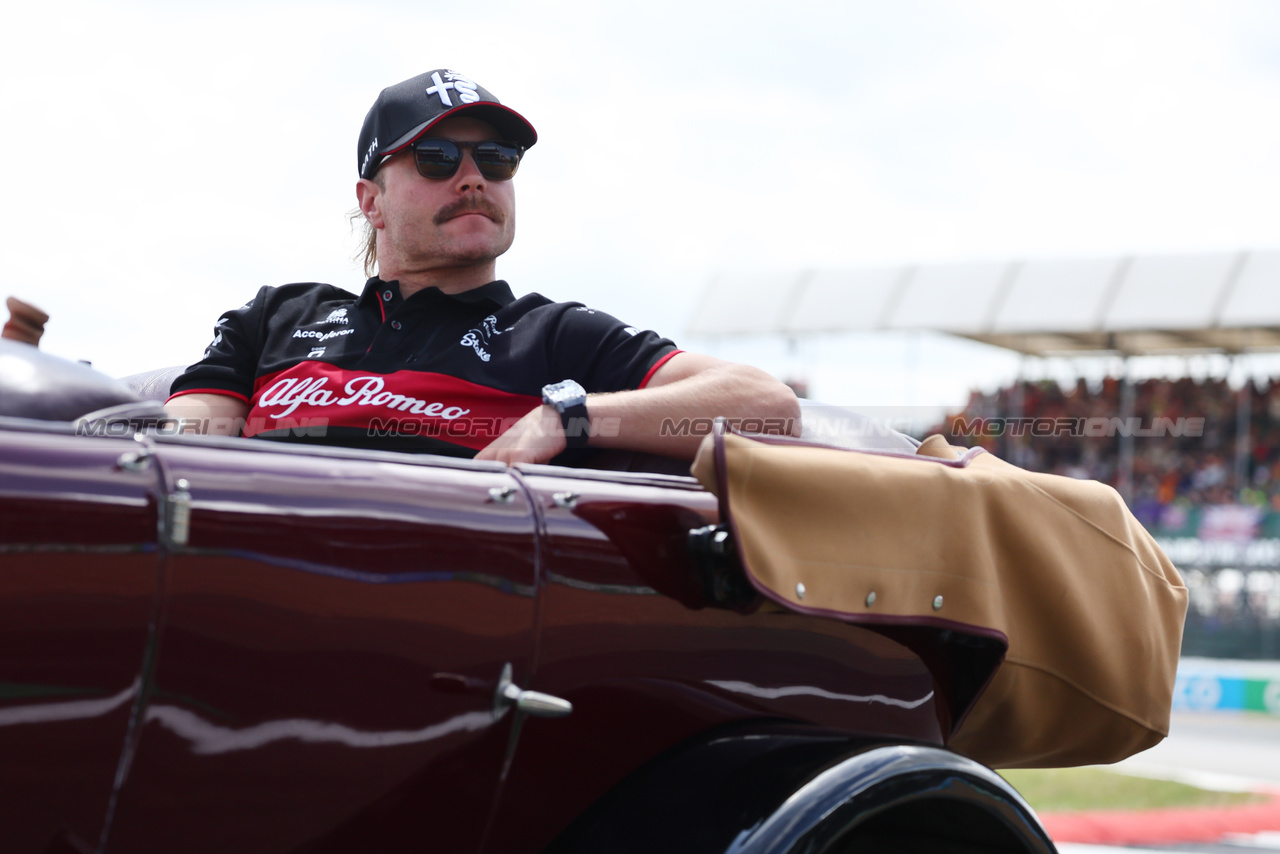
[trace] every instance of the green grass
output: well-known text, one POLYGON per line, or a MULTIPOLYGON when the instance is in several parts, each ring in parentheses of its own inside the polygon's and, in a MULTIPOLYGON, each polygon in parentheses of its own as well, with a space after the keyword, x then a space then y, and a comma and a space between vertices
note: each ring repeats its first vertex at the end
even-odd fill
POLYGON ((1012 784, 1037 812, 1053 812, 1091 810, 1133 810, 1171 808, 1231 806, 1263 800, 1263 796, 1248 793, 1210 791, 1175 782, 1128 776, 1109 771, 1088 767, 1057 769, 1019 769, 1000 771, 1001 775, 1012 784))

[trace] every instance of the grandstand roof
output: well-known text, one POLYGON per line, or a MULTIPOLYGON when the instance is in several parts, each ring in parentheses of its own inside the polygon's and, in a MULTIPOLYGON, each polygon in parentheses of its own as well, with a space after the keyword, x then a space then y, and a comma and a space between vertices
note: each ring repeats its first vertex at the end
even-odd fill
POLYGON ((771 334, 792 337, 813 333, 924 329, 935 330, 1038 356, 1112 352, 1135 355, 1199 352, 1235 353, 1280 350, 1280 251, 1131 256, 872 267, 838 270, 811 270, 742 276, 718 276, 710 283, 687 330, 691 335, 716 336, 771 334))

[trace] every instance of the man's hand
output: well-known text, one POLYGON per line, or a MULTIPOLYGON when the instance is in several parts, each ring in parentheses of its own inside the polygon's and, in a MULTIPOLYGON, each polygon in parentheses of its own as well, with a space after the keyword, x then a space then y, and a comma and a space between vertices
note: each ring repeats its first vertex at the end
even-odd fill
POLYGON ((541 405, 525 415, 509 429, 478 453, 475 458, 479 460, 496 460, 510 465, 517 463, 547 463, 567 447, 560 415, 548 405, 541 405))

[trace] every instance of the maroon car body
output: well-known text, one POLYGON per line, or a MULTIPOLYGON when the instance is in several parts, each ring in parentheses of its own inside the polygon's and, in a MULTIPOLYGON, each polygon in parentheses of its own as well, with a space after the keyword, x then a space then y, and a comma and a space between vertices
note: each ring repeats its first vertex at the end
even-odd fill
MULTIPOLYGON (((1007 850, 1048 851, 1052 847, 1015 794, 978 772, 939 750, 993 662, 968 664, 929 632, 892 637, 842 623, 715 595, 689 546, 689 532, 717 522, 716 500, 689 477, 486 462, 127 430, 115 424, 2 418, 0 432, 0 849, 13 854, 59 851, 172 852, 486 851, 667 850, 751 850, 744 840, 813 781, 855 759, 884 804, 886 783, 925 790, 965 778, 957 815, 999 816, 1007 850), (514 700, 524 690, 570 702, 572 714, 547 718, 514 700), (866 756, 877 749, 904 769, 868 772, 866 756)), ((919 793, 899 791, 892 804, 915 802, 919 793)))

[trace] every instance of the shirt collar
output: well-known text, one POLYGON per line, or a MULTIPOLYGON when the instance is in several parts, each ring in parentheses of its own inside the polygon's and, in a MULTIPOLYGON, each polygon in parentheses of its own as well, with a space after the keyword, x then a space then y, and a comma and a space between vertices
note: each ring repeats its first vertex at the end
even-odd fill
MULTIPOLYGON (((437 295, 450 298, 461 303, 472 304, 488 301, 500 309, 515 301, 515 297, 508 283, 503 280, 494 280, 484 285, 457 294, 445 295, 433 287, 424 289, 418 293, 434 291, 437 295)), ((371 301, 376 304, 381 298, 381 293, 388 289, 392 290, 396 297, 400 296, 398 281, 385 282, 375 275, 368 280, 360 296, 357 300, 357 305, 364 305, 371 301)))

